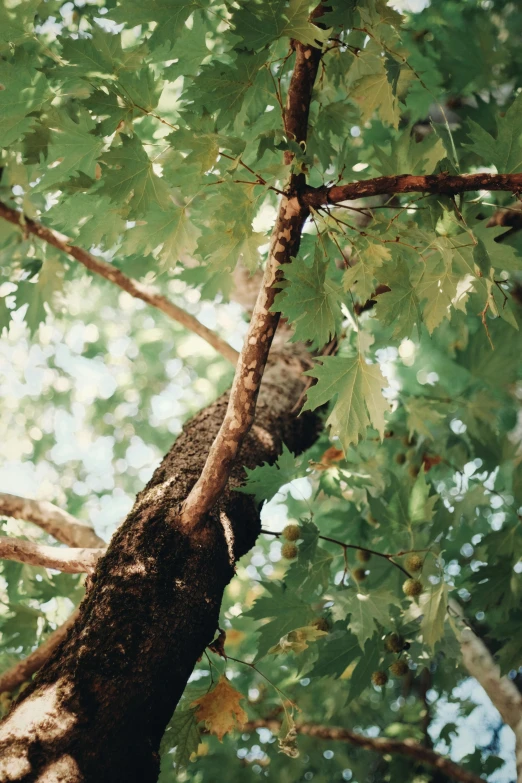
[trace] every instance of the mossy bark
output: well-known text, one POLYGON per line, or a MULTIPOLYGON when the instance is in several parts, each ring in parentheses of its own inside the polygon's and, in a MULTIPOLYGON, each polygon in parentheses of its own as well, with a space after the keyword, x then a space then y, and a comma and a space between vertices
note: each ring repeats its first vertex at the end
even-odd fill
POLYGON ((234 573, 233 563, 253 546, 260 529, 259 510, 251 496, 233 491, 244 479, 243 466, 253 467, 276 458, 284 441, 293 452, 301 452, 314 442, 320 428, 319 418, 309 413, 297 418, 293 410, 303 390, 303 365, 295 353, 281 357, 267 369, 261 389, 254 425, 246 438, 228 484, 217 505, 195 528, 180 523, 180 507, 199 475, 210 446, 222 421, 227 403, 226 394, 189 422, 145 489, 137 497, 134 507, 114 536, 106 554, 99 563, 75 623, 66 638, 0 726, 0 781, 66 781, 70 783, 152 783, 158 779, 160 739, 197 661, 216 632, 223 592, 234 573))

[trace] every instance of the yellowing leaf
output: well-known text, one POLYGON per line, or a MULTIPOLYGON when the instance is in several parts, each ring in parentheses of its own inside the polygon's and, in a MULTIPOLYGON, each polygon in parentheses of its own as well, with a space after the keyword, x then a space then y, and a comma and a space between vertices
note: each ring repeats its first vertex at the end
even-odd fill
POLYGON ((204 721, 207 729, 221 741, 224 735, 236 728, 241 728, 246 722, 248 718, 247 713, 240 705, 240 701, 245 697, 230 684, 226 677, 222 676, 213 690, 193 702, 191 706, 197 706, 196 717, 198 721, 204 721))
POLYGON ((327 632, 320 630, 313 626, 305 626, 294 630, 282 637, 278 643, 268 650, 268 654, 276 654, 285 653, 291 651, 297 654, 308 648, 308 642, 314 641, 323 636, 327 635, 327 632))
POLYGON ((444 622, 446 615, 448 601, 447 594, 447 586, 442 580, 439 584, 432 587, 430 592, 422 596, 420 600, 423 613, 421 627, 425 644, 433 648, 436 642, 440 640, 444 633, 444 622))
POLYGON ((372 115, 377 112, 381 120, 397 129, 399 124, 400 114, 398 100, 393 91, 392 86, 389 82, 383 62, 381 61, 379 70, 360 79, 352 88, 350 97, 356 101, 361 108, 361 119, 363 123, 371 119, 372 115))
POLYGON ((368 365, 361 353, 352 358, 338 357, 324 357, 322 363, 306 373, 318 379, 318 383, 309 389, 303 410, 313 410, 333 399, 337 400, 327 420, 327 425, 331 427, 333 434, 339 437, 343 447, 346 451, 351 443, 357 443, 360 437, 365 435, 367 427, 371 425, 377 430, 382 438, 384 434, 385 420, 384 414, 390 408, 382 393, 385 382, 378 365, 368 365))

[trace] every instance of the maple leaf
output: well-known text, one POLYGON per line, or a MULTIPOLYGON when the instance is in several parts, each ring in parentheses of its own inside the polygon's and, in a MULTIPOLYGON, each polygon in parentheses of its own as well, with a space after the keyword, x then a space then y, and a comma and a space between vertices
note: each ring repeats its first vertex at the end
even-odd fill
POLYGON ((31 335, 34 334, 40 323, 44 321, 47 314, 46 308, 51 306, 54 295, 62 289, 65 269, 63 265, 52 255, 45 259, 39 271, 36 282, 27 280, 19 282, 16 294, 16 304, 18 308, 24 304, 29 304, 25 313, 24 320, 28 327, 31 335))
POLYGON ((392 139, 390 154, 386 154, 381 147, 376 145, 374 149, 377 159, 373 164, 375 169, 384 175, 411 174, 432 174, 438 162, 448 156, 444 144, 440 138, 434 133, 418 141, 410 128, 406 128, 397 139, 392 139))
POLYGON ((36 116, 28 116, 41 107, 48 94, 47 80, 43 74, 23 62, 12 64, 0 58, 0 146, 6 147, 12 144, 31 129, 36 123, 36 116))
POLYGON ((360 646, 363 650, 367 640, 372 638, 377 628, 376 622, 385 627, 389 622, 389 605, 397 605, 398 601, 397 597, 389 591, 381 589, 366 593, 350 590, 340 591, 334 595, 333 617, 337 620, 349 619, 348 628, 358 640, 360 646))
POLYGON ((378 70, 362 77, 351 88, 350 97, 361 107, 361 123, 368 122, 376 111, 382 121, 397 129, 400 118, 400 112, 397 98, 388 79, 383 62, 379 61, 379 66, 378 70))
POLYGON ((111 148, 103 157, 103 161, 109 167, 103 171, 99 192, 107 195, 111 200, 121 203, 129 202, 129 218, 142 217, 154 204, 164 210, 170 201, 168 187, 164 180, 154 173, 152 163, 145 151, 139 138, 135 134, 132 138, 122 134, 122 142, 121 146, 111 148))
POLYGON ((266 58, 266 54, 258 53, 241 52, 232 65, 216 62, 203 67, 194 80, 193 87, 194 110, 203 109, 212 114, 219 112, 218 123, 221 129, 234 120, 240 112, 243 102, 266 58))
POLYGON ((246 494, 253 494, 257 502, 270 499, 278 492, 281 487, 301 475, 303 469, 297 464, 295 456, 289 451, 284 443, 282 453, 272 465, 266 462, 254 469, 244 468, 247 475, 245 485, 236 488, 236 491, 246 494))
POLYGON ((157 257, 166 265, 174 267, 184 254, 190 255, 195 251, 201 231, 191 221, 185 208, 172 206, 163 212, 156 208, 146 214, 142 222, 131 229, 125 234, 124 249, 129 252, 143 252, 148 255, 157 249, 157 257))
POLYGON ((226 677, 222 675, 214 688, 208 693, 192 702, 191 706, 196 707, 196 718, 198 722, 204 722, 207 729, 221 741, 224 735, 237 728, 241 729, 248 719, 248 715, 239 704, 245 697, 231 685, 226 677))
POLYGON ((137 25, 146 25, 150 22, 157 23, 149 39, 150 45, 154 47, 162 46, 163 59, 169 59, 168 55, 172 50, 172 46, 182 31, 187 18, 195 11, 199 11, 202 6, 201 0, 149 0, 145 3, 141 0, 125 0, 125 2, 120 2, 116 8, 111 10, 110 17, 116 21, 122 23, 131 28, 137 25))
POLYGON ((353 288, 355 292, 363 302, 371 298, 374 291, 374 285, 376 270, 382 266, 383 262, 391 259, 391 251, 384 245, 366 240, 362 240, 360 249, 358 247, 357 259, 353 266, 345 271, 343 278, 343 285, 345 292, 353 288))
POLYGON ((280 0, 266 0, 261 4, 245 4, 233 14, 232 23, 244 46, 253 51, 258 51, 274 40, 284 36, 296 39, 306 45, 315 46, 325 44, 330 31, 316 26, 310 21, 310 14, 315 6, 313 0, 280 0))
POLYGON ((48 189, 52 186, 64 182, 71 177, 82 173, 94 179, 96 163, 104 147, 104 140, 92 134, 95 124, 86 110, 80 113, 77 122, 71 119, 65 111, 56 111, 48 123, 51 130, 51 140, 49 145, 48 158, 49 163, 59 161, 58 165, 54 165, 46 170, 37 187, 38 190, 48 189))
POLYGON ((175 750, 172 761, 179 767, 186 767, 191 759, 192 754, 197 751, 200 741, 200 732, 198 728, 198 722, 195 709, 176 709, 176 710, 166 729, 161 745, 161 751, 164 752, 175 746, 175 750))
POLYGON ((309 267, 295 260, 284 269, 285 281, 283 290, 276 296, 272 310, 276 312, 280 311, 290 320, 294 327, 293 341, 311 342, 312 347, 323 346, 337 333, 341 318, 341 286, 326 277, 330 261, 324 259, 320 249, 316 248, 312 265, 309 267))
POLYGON ((313 642, 322 637, 328 635, 327 632, 320 630, 314 626, 306 626, 295 629, 282 637, 279 642, 268 650, 268 654, 276 654, 286 653, 290 651, 299 654, 308 648, 309 642, 313 642))
POLYGON ((121 43, 121 36, 106 31, 97 25, 93 25, 91 37, 78 38, 61 38, 63 58, 69 62, 68 68, 72 71, 78 68, 78 73, 85 79, 115 74, 138 68, 142 63, 146 53, 146 48, 142 46, 124 50, 121 43))
POLYGON ((417 292, 411 283, 409 271, 405 262, 401 261, 387 267, 378 273, 379 282, 384 283, 389 287, 390 291, 377 295, 376 313, 379 319, 385 326, 393 326, 393 338, 410 337, 415 324, 419 325, 422 318, 417 292))
POLYGON ((479 125, 474 120, 469 120, 469 134, 472 144, 465 145, 483 159, 487 165, 495 165, 499 173, 512 173, 522 170, 522 95, 518 95, 504 115, 497 119, 497 132, 495 137, 479 125))
POLYGON ((338 436, 345 451, 361 437, 365 435, 367 427, 371 425, 377 430, 382 438, 384 434, 385 419, 384 414, 390 408, 382 393, 382 388, 386 385, 378 365, 368 365, 362 354, 358 353, 355 357, 323 357, 322 364, 305 373, 317 379, 318 383, 309 389, 303 410, 313 410, 335 398, 336 402, 327 420, 327 425, 331 428, 334 435, 338 436))

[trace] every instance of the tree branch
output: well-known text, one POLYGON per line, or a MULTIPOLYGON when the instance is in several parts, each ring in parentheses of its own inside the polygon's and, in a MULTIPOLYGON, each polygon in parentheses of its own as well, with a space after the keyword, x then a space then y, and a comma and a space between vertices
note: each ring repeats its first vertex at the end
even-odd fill
POLYGON ((96 534, 90 525, 77 519, 50 502, 33 500, 6 493, 0 493, 0 514, 17 519, 25 520, 37 525, 59 541, 71 547, 78 547, 97 548, 105 546, 105 541, 96 534))
MULTIPOLYGON (((462 628, 460 642, 464 666, 471 676, 475 678, 485 691, 502 718, 503 722, 513 730, 515 737, 517 780, 522 783, 522 695, 513 681, 506 676, 501 676, 501 672, 492 655, 482 640, 474 633, 472 629, 467 626, 462 628)), ((462 607, 455 600, 449 599, 449 608, 462 622, 464 618, 462 607)))
MULTIPOLYGON (((359 747, 382 754, 392 753, 407 756, 436 769, 453 779, 462 783, 484 783, 483 779, 460 766, 436 752, 421 745, 416 741, 409 739, 403 741, 393 740, 381 737, 373 738, 361 735, 340 727, 332 727, 315 724, 304 723, 295 725, 296 731, 300 734, 332 741, 346 742, 359 747)), ((268 728, 274 735, 279 732, 281 725, 280 721, 259 719, 248 722, 241 731, 252 731, 258 728, 268 728)))
POLYGON ((53 569, 68 573, 92 573, 99 557, 106 551, 102 548, 65 548, 43 545, 17 538, 0 536, 0 559, 6 559, 53 569))
POLYGON ((78 616, 78 610, 75 610, 67 620, 53 632, 52 632, 42 644, 25 658, 0 675, 0 693, 5 692, 12 692, 25 682, 48 661, 52 654, 65 637, 70 628, 73 626, 78 616))
POLYGON ((201 323, 194 317, 177 306, 166 297, 156 292, 151 288, 132 278, 128 277, 117 268, 81 248, 70 243, 69 239, 61 233, 54 231, 27 217, 17 210, 13 209, 4 203, 0 201, 0 216, 9 222, 34 235, 70 256, 80 263, 90 271, 108 280, 133 296, 162 311, 170 318, 174 320, 203 339, 234 365, 238 358, 238 352, 220 337, 201 323))
MULTIPOLYGON (((308 208, 302 204, 299 194, 304 184, 304 174, 291 176, 289 194, 282 197, 272 234, 267 264, 244 344, 238 362, 223 423, 213 443, 201 474, 184 503, 182 514, 182 523, 192 527, 214 506, 226 484, 232 467, 244 439, 253 423, 259 389, 280 314, 270 311, 277 291, 274 285, 280 278, 280 267, 297 254, 302 230, 309 213, 308 208)), ((300 144, 306 141, 311 96, 321 57, 321 50, 295 42, 296 59, 288 91, 285 114, 285 132, 300 144)), ((292 155, 286 151, 284 159, 287 165, 291 163, 292 155)), ((313 14, 315 18, 322 12, 320 4, 313 14)))
POLYGON ((321 207, 359 198, 387 194, 418 192, 446 195, 453 195, 467 191, 488 190, 522 192, 522 173, 516 174, 496 174, 481 173, 455 176, 444 173, 426 176, 412 175, 386 176, 336 186, 315 188, 307 187, 302 197, 302 201, 310 208, 317 209, 321 207))

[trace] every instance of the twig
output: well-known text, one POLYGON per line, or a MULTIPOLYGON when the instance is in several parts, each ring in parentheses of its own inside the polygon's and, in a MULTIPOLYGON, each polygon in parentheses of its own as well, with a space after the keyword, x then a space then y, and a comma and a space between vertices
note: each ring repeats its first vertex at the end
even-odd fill
MULTIPOLYGON (((304 174, 297 174, 291 178, 289 194, 281 199, 276 222, 271 235, 270 249, 265 271, 241 354, 238 361, 224 420, 211 448, 200 476, 184 503, 181 516, 182 524, 193 527, 213 507, 223 491, 242 443, 253 423, 257 398, 269 352, 278 323, 280 314, 271 311, 277 291, 274 285, 280 279, 280 267, 297 255, 302 229, 309 213, 296 194, 304 183, 304 174)), ((311 96, 321 56, 319 49, 296 42, 296 60, 289 87, 285 115, 285 131, 288 137, 304 143, 306 139, 311 96)), ((292 153, 287 150, 284 154, 284 161, 287 166, 292 160, 292 153)), ((314 14, 318 16, 321 11, 320 5, 314 14)))
MULTIPOLYGON (((344 552, 348 549, 362 550, 368 553, 385 559, 405 574, 408 578, 412 578, 412 575, 402 566, 393 559, 408 554, 427 550, 412 549, 410 550, 402 550, 399 552, 390 554, 367 548, 363 546, 354 544, 348 544, 343 541, 319 534, 318 538, 327 542, 335 544, 343 548, 344 552)), ((262 528, 260 532, 266 535, 271 535, 275 537, 280 537, 284 534, 281 532, 270 531, 262 528)))
POLYGON ((59 541, 71 547, 81 547, 96 548, 105 546, 105 541, 96 534, 90 525, 77 519, 50 502, 33 500, 6 493, 0 493, 0 515, 28 521, 37 525, 59 541))
POLYGON ((90 271, 108 280, 133 296, 162 311, 168 316, 199 336, 233 364, 237 361, 238 353, 223 339, 202 324, 194 317, 177 306, 166 297, 158 293, 151 288, 124 274, 116 267, 98 258, 87 251, 70 243, 69 238, 58 232, 54 231, 27 217, 17 210, 13 209, 4 203, 0 201, 0 217, 43 240, 75 259, 90 271))
POLYGON ((0 536, 0 559, 6 559, 53 569, 68 573, 93 573, 98 558, 106 551, 101 548, 66 548, 43 545, 12 537, 0 536))
MULTIPOLYGON (((395 754, 407 756, 419 762, 438 770, 459 783, 484 783, 483 779, 436 752, 419 744, 416 740, 408 739, 401 741, 380 737, 374 738, 365 736, 340 727, 332 727, 309 723, 302 723, 295 726, 297 733, 303 735, 333 741, 346 742, 364 749, 382 754, 395 754)), ((267 728, 275 735, 281 730, 281 722, 273 719, 258 719, 250 721, 242 727, 242 732, 253 731, 259 728, 267 728)))

